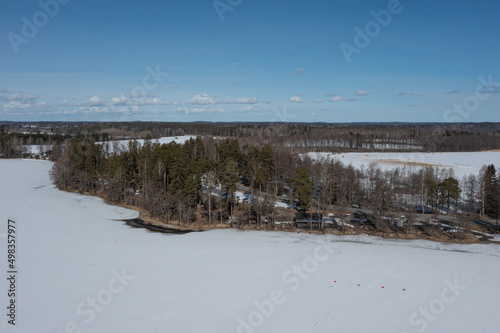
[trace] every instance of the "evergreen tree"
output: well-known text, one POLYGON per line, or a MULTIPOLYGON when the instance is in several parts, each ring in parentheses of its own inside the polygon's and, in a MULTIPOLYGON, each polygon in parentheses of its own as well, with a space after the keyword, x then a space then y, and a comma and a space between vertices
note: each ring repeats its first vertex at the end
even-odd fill
POLYGON ((499 217, 500 213, 500 187, 498 178, 496 172, 495 166, 493 164, 487 166, 485 176, 485 213, 491 217, 496 219, 498 224, 499 217))
POLYGON ((313 184, 307 171, 305 167, 300 168, 296 168, 293 176, 290 180, 294 190, 294 192, 298 199, 299 203, 299 207, 298 207, 300 211, 307 211, 311 198, 312 198, 313 184))
POLYGON ((438 196, 439 198, 438 185, 433 181, 429 181, 427 185, 427 203, 431 206, 431 210, 434 211, 434 207, 438 204, 438 196))
POLYGON ((228 205, 228 210, 232 211, 235 201, 236 183, 239 179, 238 174, 238 166, 237 162, 231 159, 228 159, 221 169, 220 178, 221 183, 223 188, 226 195, 226 201, 228 205))
POLYGON ((459 200, 461 195, 461 191, 458 180, 452 177, 445 180, 438 185, 439 191, 439 201, 442 205, 446 205, 447 209, 447 213, 449 213, 450 204, 453 202, 457 206, 459 200))

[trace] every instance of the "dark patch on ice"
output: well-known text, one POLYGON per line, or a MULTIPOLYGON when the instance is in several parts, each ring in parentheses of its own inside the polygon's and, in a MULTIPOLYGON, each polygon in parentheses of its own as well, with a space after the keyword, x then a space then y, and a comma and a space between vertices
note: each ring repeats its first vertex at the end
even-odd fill
POLYGON ((192 231, 186 230, 180 230, 171 228, 156 226, 148 224, 143 220, 138 218, 133 218, 135 219, 128 219, 118 220, 124 222, 129 226, 135 228, 143 228, 148 230, 152 232, 156 232, 170 234, 185 234, 190 232, 192 231))
POLYGON ((334 242, 345 243, 352 243, 359 244, 372 245, 375 243, 365 241, 349 240, 338 240, 340 241, 336 241, 334 242))

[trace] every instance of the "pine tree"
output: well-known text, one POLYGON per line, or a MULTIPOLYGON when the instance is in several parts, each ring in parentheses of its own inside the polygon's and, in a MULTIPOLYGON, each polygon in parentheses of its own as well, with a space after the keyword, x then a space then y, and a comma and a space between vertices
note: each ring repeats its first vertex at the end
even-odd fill
POLYGON ((221 168, 220 177, 222 186, 226 194, 226 201, 228 205, 228 208, 231 212, 235 202, 236 183, 239 179, 238 172, 238 166, 237 162, 229 158, 221 168))
POLYGON ((438 185, 440 197, 440 203, 444 205, 445 203, 447 208, 447 213, 449 213, 450 203, 454 202, 456 207, 461 194, 461 191, 458 180, 452 177, 445 180, 438 185))
POLYGON ((294 190, 294 192, 298 199, 299 203, 299 210, 303 211, 307 211, 311 198, 312 198, 313 184, 307 171, 305 167, 300 168, 296 168, 294 175, 290 180, 294 190))
POLYGON ((499 217, 500 213, 500 186, 498 178, 496 172, 495 166, 492 164, 487 167, 485 174, 485 209, 485 213, 491 217, 496 219, 498 224, 499 217))
POLYGON ((427 185, 427 202, 431 207, 432 212, 434 211, 434 207, 438 204, 438 195, 439 197, 438 189, 438 185, 433 181, 429 181, 427 185))

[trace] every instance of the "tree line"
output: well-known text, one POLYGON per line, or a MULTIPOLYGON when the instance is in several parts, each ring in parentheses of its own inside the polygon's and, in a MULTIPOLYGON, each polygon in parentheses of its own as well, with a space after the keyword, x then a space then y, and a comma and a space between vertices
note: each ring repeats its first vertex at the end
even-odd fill
POLYGON ((148 139, 141 145, 136 141, 130 141, 126 149, 113 149, 108 145, 97 144, 92 138, 76 137, 55 145, 52 152, 55 162, 52 173, 55 184, 62 189, 100 195, 109 201, 138 207, 148 212, 151 216, 161 218, 168 222, 175 220, 183 224, 194 222, 213 223, 225 216, 236 216, 245 211, 248 217, 255 215, 259 225, 267 217, 274 216, 276 200, 285 196, 292 199, 291 212, 304 211, 321 211, 332 207, 355 207, 371 209, 380 217, 390 214, 412 214, 417 212, 433 214, 452 213, 471 218, 478 216, 488 216, 498 220, 500 209, 500 188, 497 170, 494 165, 484 166, 479 174, 458 179, 452 169, 440 169, 433 167, 419 168, 404 166, 391 170, 384 170, 374 162, 360 170, 336 160, 328 159, 320 160, 311 158, 307 155, 294 153, 289 147, 265 145, 252 145, 237 139, 215 139, 211 137, 197 137, 180 144, 174 143, 160 144, 148 139), (250 198, 243 203, 237 199, 238 186, 243 186, 250 189, 250 198))
MULTIPOLYGON (((183 123, 148 122, 49 122, 45 123, 0 123, 7 137, 25 132, 27 128, 31 131, 37 128, 45 128, 54 134, 75 137, 91 137, 96 141, 102 141, 122 139, 155 138, 186 135, 238 138, 242 144, 269 145, 273 147, 284 146, 296 153, 311 151, 407 151, 440 152, 473 151, 500 149, 500 123, 380 123, 376 124, 310 123, 209 123, 205 122, 183 123)), ((37 133, 27 133, 23 140, 30 137, 44 144, 54 140, 47 136, 36 137, 37 133)), ((5 147, 5 137, 0 148, 5 147)))

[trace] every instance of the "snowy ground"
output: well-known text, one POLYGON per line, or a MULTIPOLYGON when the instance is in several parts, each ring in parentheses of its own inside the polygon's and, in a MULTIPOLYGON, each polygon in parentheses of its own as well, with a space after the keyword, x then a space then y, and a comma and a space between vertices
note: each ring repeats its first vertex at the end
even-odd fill
MULTIPOLYGON (((238 189, 235 193, 235 197, 237 202, 244 202, 257 203, 260 201, 265 202, 265 198, 264 197, 260 198, 258 193, 256 190, 256 195, 252 196, 250 193, 246 193, 239 190, 238 189)), ((220 186, 219 184, 219 189, 216 189, 212 191, 212 195, 220 197, 225 199, 226 197, 222 190, 221 191, 220 186)), ((276 200, 275 205, 275 207, 286 208, 290 208, 290 207, 289 203, 286 203, 279 200, 276 200)))
MULTIPOLYGON (((48 151, 52 149, 52 145, 23 145, 22 149, 24 153, 29 153, 33 155, 38 155, 42 156, 44 154, 48 151)), ((167 144, 171 142, 175 142, 181 144, 185 143, 187 141, 191 138, 195 139, 197 136, 178 136, 176 137, 162 137, 159 139, 152 139, 151 142, 154 143, 167 144)), ((115 140, 117 141, 97 142, 97 143, 109 146, 110 153, 111 151, 112 153, 116 144, 119 148, 123 150, 127 150, 129 142, 134 140, 115 140)), ((139 145, 143 144, 145 140, 139 139, 135 141, 137 141, 139 145)))
POLYGON ((414 168, 419 168, 426 165, 441 168, 452 168, 460 179, 465 175, 473 174, 477 175, 481 167, 486 164, 493 164, 498 167, 500 164, 500 151, 486 151, 484 152, 432 153, 343 153, 339 154, 325 153, 309 153, 308 155, 314 158, 337 159, 347 165, 352 164, 353 167, 360 168, 364 165, 366 167, 372 162, 377 162, 384 169, 393 169, 397 167, 401 167, 405 164, 414 168))
POLYGON ((21 147, 22 151, 22 152, 26 154, 37 155, 41 156, 45 154, 46 152, 51 150, 52 149, 52 145, 25 145, 21 147))
POLYGON ((136 212, 104 204, 100 199, 58 191, 50 182, 48 175, 52 163, 32 160, 0 160, 0 268, 4 276, 0 281, 0 300, 4 314, 8 305, 6 271, 6 226, 8 217, 16 221, 17 255, 17 319, 15 327, 7 324, 8 317, 1 315, 0 332, 196 332, 273 332, 499 332, 498 304, 500 297, 500 247, 496 245, 462 245, 427 242, 386 240, 365 236, 336 237, 291 233, 220 230, 182 235, 165 235, 132 228, 113 220, 138 216, 136 212))
MULTIPOLYGON (((183 144, 191 138, 196 139, 196 136, 177 136, 175 137, 162 137, 159 139, 154 139, 150 140, 151 142, 152 143, 167 144, 171 142, 175 142, 179 144, 183 144)), ((117 145, 123 150, 127 150, 128 148, 129 142, 134 140, 115 140, 117 141, 97 142, 109 146, 111 153, 113 150, 115 145, 117 145)), ((139 139, 135 141, 137 141, 139 145, 143 144, 145 140, 139 139)))

